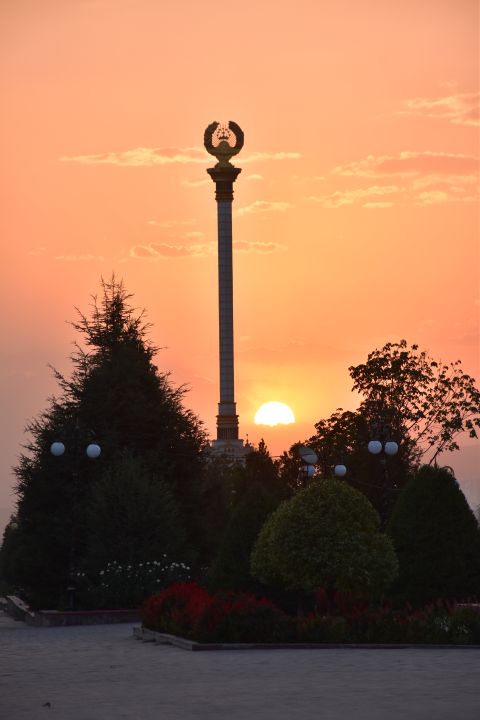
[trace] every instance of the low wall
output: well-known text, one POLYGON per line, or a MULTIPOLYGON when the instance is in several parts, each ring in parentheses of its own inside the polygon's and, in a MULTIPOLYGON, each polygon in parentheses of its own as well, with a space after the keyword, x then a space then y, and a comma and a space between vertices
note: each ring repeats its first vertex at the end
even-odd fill
POLYGON ((136 609, 72 611, 41 610, 33 611, 19 598, 15 596, 7 596, 7 613, 13 618, 24 622, 29 625, 39 627, 67 626, 124 623, 131 623, 140 621, 140 611, 136 609))

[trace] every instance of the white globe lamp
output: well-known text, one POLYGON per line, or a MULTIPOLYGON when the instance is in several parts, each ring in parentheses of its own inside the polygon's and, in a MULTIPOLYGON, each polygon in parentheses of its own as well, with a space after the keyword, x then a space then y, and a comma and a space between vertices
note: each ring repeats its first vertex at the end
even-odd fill
POLYGON ((370 440, 368 444, 368 450, 371 454, 376 455, 377 455, 382 452, 382 444, 380 441, 376 440, 370 440))
POLYGON ((388 441, 385 443, 384 450, 387 456, 393 456, 397 454, 399 449, 398 444, 394 441, 388 441))
POLYGON ((51 444, 50 449, 51 454, 56 457, 59 457, 63 455, 65 451, 65 446, 63 443, 59 442, 55 442, 51 444))
POLYGON ((99 445, 95 443, 94 443, 87 445, 86 452, 87 456, 92 459, 95 459, 99 457, 101 453, 101 449, 99 445))

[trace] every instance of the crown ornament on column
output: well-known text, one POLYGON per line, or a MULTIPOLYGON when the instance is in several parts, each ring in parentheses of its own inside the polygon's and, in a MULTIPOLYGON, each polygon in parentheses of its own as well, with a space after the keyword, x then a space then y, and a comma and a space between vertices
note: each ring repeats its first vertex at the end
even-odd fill
POLYGON ((239 153, 243 146, 244 142, 244 134, 239 125, 232 121, 225 123, 220 123, 215 121, 206 128, 204 135, 204 145, 206 150, 218 160, 216 167, 233 167, 229 160, 234 156, 239 153))

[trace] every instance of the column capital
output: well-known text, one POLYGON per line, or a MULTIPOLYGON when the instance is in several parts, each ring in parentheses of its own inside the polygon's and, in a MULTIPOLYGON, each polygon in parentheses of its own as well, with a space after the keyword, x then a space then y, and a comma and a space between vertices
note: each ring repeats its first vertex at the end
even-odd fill
POLYGON ((233 184, 241 171, 241 168, 234 167, 233 165, 227 165, 225 166, 216 166, 212 168, 208 168, 207 172, 215 183, 216 189, 216 202, 233 202, 233 184))

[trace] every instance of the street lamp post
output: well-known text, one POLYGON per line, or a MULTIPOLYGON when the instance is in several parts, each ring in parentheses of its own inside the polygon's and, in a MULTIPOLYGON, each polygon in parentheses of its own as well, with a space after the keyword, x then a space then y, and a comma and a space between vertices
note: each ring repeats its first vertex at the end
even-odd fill
MULTIPOLYGON (((74 506, 72 517, 71 532, 69 552, 69 583, 67 589, 67 606, 69 610, 75 610, 76 606, 75 564, 75 555, 76 531, 75 512, 76 508, 74 506)), ((77 496, 78 486, 79 446, 78 438, 79 428, 77 423, 74 430, 73 444, 74 452, 74 463, 72 473, 73 496, 76 501, 77 496)), ((101 453, 101 448, 97 443, 93 442, 87 445, 85 449, 86 456, 91 459, 97 459, 101 453)), ((59 441, 54 441, 50 447, 50 451, 53 456, 58 458, 64 455, 66 451, 66 447, 64 443, 59 441)))
POLYGON ((382 477, 383 493, 382 502, 384 519, 386 519, 388 512, 388 501, 387 497, 388 491, 388 473, 387 458, 395 456, 398 453, 399 447, 397 443, 391 439, 391 431, 389 426, 382 419, 372 424, 371 431, 375 438, 369 441, 367 447, 369 453, 376 456, 380 456, 380 460, 382 468, 382 477))
MULTIPOLYGON (((319 462, 319 456, 315 451, 307 446, 300 445, 297 449, 298 455, 303 463, 303 475, 308 479, 314 476, 316 470, 315 467, 319 462)), ((342 464, 337 464, 334 466, 330 466, 330 472, 333 467, 333 475, 336 477, 344 477, 347 472, 346 466, 342 464)), ((325 458, 324 456, 320 461, 324 474, 327 475, 327 466, 325 458)))

